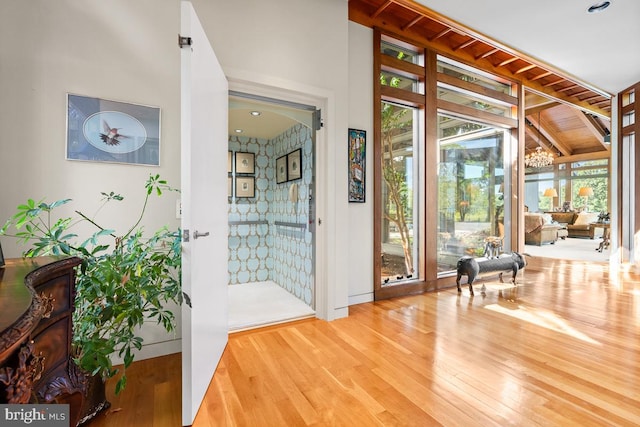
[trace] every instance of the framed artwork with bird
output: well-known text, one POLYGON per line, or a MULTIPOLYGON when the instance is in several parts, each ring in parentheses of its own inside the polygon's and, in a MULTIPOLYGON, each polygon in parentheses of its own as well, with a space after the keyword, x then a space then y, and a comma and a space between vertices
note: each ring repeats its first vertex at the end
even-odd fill
POLYGON ((67 128, 66 159, 71 160, 82 160, 86 161, 119 163, 154 166, 159 166, 160 152, 160 108, 73 94, 67 94, 67 128))

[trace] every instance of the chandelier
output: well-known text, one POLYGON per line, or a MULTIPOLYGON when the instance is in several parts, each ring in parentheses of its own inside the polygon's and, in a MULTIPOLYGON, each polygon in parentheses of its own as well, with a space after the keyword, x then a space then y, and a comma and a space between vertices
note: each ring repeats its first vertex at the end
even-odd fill
POLYGON ((553 156, 550 152, 542 151, 542 147, 537 147, 535 152, 525 155, 525 166, 535 168, 539 168, 551 165, 553 162, 553 156))

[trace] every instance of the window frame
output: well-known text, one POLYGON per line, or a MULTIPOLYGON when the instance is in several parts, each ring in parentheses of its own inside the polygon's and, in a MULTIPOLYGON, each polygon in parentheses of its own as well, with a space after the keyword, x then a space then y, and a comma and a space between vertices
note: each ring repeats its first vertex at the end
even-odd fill
MULTIPOLYGON (((437 140, 437 118, 439 113, 450 114, 473 121, 477 121, 508 130, 509 142, 513 147, 505 152, 505 158, 510 165, 510 170, 504 169, 512 188, 505 190, 504 196, 514 200, 525 180, 518 178, 518 171, 525 166, 517 160, 517 153, 521 151, 524 131, 517 126, 523 121, 524 103, 524 90, 520 83, 492 73, 458 59, 450 58, 428 47, 394 34, 387 34, 375 27, 373 33, 374 65, 374 133, 373 149, 374 161, 374 182, 373 261, 374 299, 378 300, 403 295, 435 290, 453 285, 452 276, 439 275, 437 271, 437 229, 433 226, 437 220, 438 175, 434 173, 440 155, 437 140), (420 277, 392 286, 382 286, 381 279, 382 255, 382 198, 381 189, 382 171, 381 110, 382 100, 418 109, 422 125, 418 128, 419 142, 423 146, 418 155, 422 173, 418 179, 421 190, 418 245, 420 277), (464 93, 471 93, 480 98, 485 97, 509 108, 510 114, 499 115, 444 100, 438 100, 438 85, 464 93), (439 60, 490 76, 503 83, 510 84, 512 89, 510 94, 468 81, 464 81, 438 71, 439 60), (380 85, 380 73, 384 70, 409 77, 423 84, 424 94, 380 85), (423 65, 401 60, 382 53, 382 40, 423 56, 423 65)), ((519 247, 517 212, 524 207, 522 203, 513 202, 506 213, 512 219, 504 224, 511 238, 508 246, 515 249, 519 247)))

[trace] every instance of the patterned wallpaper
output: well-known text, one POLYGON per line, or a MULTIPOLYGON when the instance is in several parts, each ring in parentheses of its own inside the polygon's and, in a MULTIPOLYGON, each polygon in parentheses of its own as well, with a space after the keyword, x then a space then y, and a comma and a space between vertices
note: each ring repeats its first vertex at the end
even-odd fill
POLYGON ((309 197, 313 176, 313 143, 311 130, 299 123, 271 140, 260 139, 233 135, 229 137, 229 150, 235 152, 250 152, 255 154, 255 198, 229 198, 229 260, 228 264, 230 285, 259 281, 272 280, 309 305, 313 307, 313 236, 309 229, 309 197), (277 158, 298 149, 302 148, 302 178, 277 185, 275 177, 275 164, 277 158), (295 203, 288 200, 291 184, 298 184, 298 197, 295 203), (304 228, 276 225, 277 221, 292 224, 301 224, 304 228), (245 224, 248 220, 259 224, 245 224))

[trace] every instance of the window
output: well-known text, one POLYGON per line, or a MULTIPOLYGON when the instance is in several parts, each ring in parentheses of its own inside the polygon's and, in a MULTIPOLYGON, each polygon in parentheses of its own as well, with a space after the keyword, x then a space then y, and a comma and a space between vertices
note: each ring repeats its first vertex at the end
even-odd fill
POLYGON ((464 255, 483 256, 486 237, 505 237, 505 203, 504 194, 505 182, 504 147, 507 133, 502 129, 454 117, 438 115, 438 143, 440 156, 438 168, 438 185, 437 264, 439 273, 455 270, 458 259, 464 255))
POLYGON ((568 208, 572 210, 582 210, 586 209, 591 212, 609 212, 610 195, 609 190, 609 159, 600 159, 561 164, 541 169, 533 169, 537 172, 529 172, 525 177, 525 203, 531 212, 558 210, 568 208), (557 203, 543 195, 546 188, 556 188, 558 193, 557 203), (579 195, 580 188, 588 187, 592 189, 594 194, 587 198, 579 195))
POLYGON ((416 127, 419 122, 416 109, 382 101, 382 166, 382 219, 381 223, 382 249, 381 276, 382 287, 419 277, 419 258, 418 247, 419 225, 416 220, 420 217, 418 198, 420 193, 419 180, 420 169, 418 159, 419 147, 416 127))
POLYGON ((375 116, 377 130, 374 143, 375 169, 374 243, 375 247, 374 296, 378 299, 437 288, 441 277, 453 274, 459 257, 465 255, 482 255, 487 236, 502 237, 505 252, 511 249, 511 200, 503 196, 511 193, 513 151, 517 148, 514 137, 517 126, 518 89, 515 83, 441 56, 434 51, 394 39, 374 29, 377 72, 379 78, 374 89, 376 97, 375 116))

